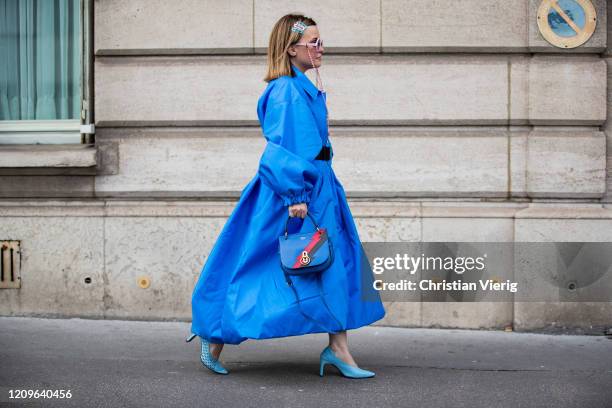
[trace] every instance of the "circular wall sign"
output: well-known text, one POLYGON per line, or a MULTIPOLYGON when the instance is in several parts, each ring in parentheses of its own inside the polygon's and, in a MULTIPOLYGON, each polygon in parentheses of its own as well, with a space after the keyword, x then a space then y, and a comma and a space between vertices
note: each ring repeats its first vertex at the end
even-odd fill
POLYGON ((575 48, 585 43, 592 35, 596 26, 596 11, 590 0, 543 0, 539 7, 537 15, 537 22, 541 35, 551 44, 560 48, 575 48))

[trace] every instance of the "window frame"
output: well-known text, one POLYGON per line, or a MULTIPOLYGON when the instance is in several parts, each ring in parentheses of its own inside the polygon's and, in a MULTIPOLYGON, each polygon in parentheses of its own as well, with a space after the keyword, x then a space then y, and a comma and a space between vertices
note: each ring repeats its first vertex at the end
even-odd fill
POLYGON ((15 145, 40 144, 93 144, 95 136, 94 116, 92 111, 93 83, 93 0, 80 0, 81 13, 80 20, 81 70, 80 74, 81 88, 80 119, 34 120, 0 120, 0 145, 7 144, 15 145))

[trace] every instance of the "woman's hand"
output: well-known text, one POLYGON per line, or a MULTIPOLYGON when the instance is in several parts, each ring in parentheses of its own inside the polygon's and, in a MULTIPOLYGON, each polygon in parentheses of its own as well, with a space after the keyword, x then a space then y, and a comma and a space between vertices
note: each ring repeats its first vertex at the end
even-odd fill
POLYGON ((298 203, 300 204, 295 204, 288 207, 289 215, 291 217, 300 216, 298 217, 304 218, 307 214, 307 204, 305 203, 298 203))

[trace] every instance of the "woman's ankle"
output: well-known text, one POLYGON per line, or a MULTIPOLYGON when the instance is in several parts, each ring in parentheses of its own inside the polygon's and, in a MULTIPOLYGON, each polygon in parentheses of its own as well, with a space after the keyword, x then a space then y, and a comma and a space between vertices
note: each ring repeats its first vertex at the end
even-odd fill
POLYGON ((210 345, 209 350, 213 357, 213 358, 218 359, 221 353, 223 348, 223 344, 218 344, 210 343, 210 345))
POLYGON ((343 354, 346 353, 350 353, 349 350, 348 346, 346 345, 329 344, 330 349, 335 353, 339 353, 343 354))

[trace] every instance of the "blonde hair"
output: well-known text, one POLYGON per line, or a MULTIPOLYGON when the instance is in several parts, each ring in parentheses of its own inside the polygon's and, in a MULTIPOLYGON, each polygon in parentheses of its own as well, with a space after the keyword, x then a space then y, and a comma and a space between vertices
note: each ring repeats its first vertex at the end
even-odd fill
POLYGON ((264 79, 265 83, 284 75, 293 76, 290 60, 289 56, 287 52, 289 47, 298 42, 302 35, 298 32, 290 31, 295 22, 300 21, 308 26, 317 24, 313 19, 300 14, 287 14, 279 19, 274 26, 270 35, 267 56, 267 73, 264 79))

